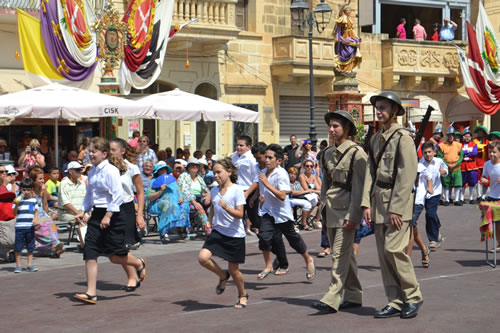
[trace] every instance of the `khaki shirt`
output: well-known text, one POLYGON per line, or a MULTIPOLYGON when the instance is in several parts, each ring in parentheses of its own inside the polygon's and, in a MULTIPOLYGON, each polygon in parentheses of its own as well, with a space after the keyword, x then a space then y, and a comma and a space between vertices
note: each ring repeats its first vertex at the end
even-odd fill
MULTIPOLYGON (((394 135, 384 151, 375 175, 373 175, 374 167, 370 158, 367 165, 361 206, 371 208, 371 217, 374 222, 378 224, 389 224, 389 214, 394 213, 402 216, 402 221, 411 221, 413 213, 413 195, 412 191, 416 179, 418 162, 414 142, 407 130, 403 129, 394 135), (393 168, 397 168, 393 189, 382 188, 374 184, 372 194, 370 190, 373 182, 381 181, 389 183, 393 182, 393 168), (394 166, 396 153, 399 148, 398 164, 394 166)), ((371 138, 370 145, 375 159, 385 143, 396 130, 402 127, 396 123, 387 131, 380 130, 371 138)))
POLYGON ((336 148, 332 147, 326 150, 323 155, 324 163, 322 161, 323 172, 324 176, 322 184, 321 200, 324 205, 324 211, 326 218, 328 228, 341 228, 346 220, 358 225, 362 219, 361 201, 366 167, 367 155, 361 147, 351 148, 340 161, 340 159, 343 153, 350 147, 356 145, 353 141, 348 140, 336 148), (354 155, 352 171, 351 192, 331 183, 332 180, 343 184, 347 183, 352 156, 354 155))

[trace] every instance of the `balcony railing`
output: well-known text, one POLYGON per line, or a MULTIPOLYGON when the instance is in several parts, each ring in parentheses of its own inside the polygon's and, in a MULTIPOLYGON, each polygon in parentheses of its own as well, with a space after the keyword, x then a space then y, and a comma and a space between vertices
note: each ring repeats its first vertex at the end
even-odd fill
MULTIPOLYGON (((285 80, 287 76, 296 77, 309 75, 309 42, 307 37, 287 36, 273 37, 273 51, 272 74, 276 76, 282 76, 285 80)), ((315 77, 321 77, 332 78, 334 75, 333 69, 334 65, 334 43, 332 39, 322 38, 314 38, 312 43, 314 74, 315 77)))
POLYGON ((213 1, 205 0, 176 0, 174 5, 173 18, 173 23, 182 23, 198 17, 198 24, 212 25, 235 26, 235 5, 238 0, 217 0, 213 1))

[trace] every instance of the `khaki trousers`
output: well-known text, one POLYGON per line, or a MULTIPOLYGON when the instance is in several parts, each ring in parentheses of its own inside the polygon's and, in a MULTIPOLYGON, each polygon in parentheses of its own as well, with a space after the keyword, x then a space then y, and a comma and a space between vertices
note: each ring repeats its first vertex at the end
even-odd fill
POLYGON ((389 301, 388 305, 400 310, 402 309, 404 303, 417 303, 423 300, 415 274, 411 259, 405 252, 409 244, 410 232, 410 221, 404 221, 400 231, 396 230, 392 225, 380 224, 375 224, 375 235, 383 283, 386 295, 389 301))
POLYGON ((351 231, 347 231, 342 228, 327 228, 327 235, 331 246, 332 256, 332 262, 331 281, 328 292, 320 301, 337 310, 342 301, 349 301, 353 303, 362 304, 362 288, 357 273, 357 265, 353 250, 353 243, 356 230, 351 231))

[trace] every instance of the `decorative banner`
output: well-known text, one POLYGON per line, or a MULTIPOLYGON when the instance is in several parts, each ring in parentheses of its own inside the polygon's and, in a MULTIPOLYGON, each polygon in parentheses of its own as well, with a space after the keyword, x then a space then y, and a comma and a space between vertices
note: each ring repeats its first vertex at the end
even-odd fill
POLYGON ((68 50, 74 59, 83 67, 90 67, 96 64, 97 49, 95 33, 88 28, 95 23, 96 19, 92 6, 85 0, 57 0, 58 18, 64 18, 64 24, 60 24, 62 35, 68 50))
POLYGON ((153 28, 155 13, 155 0, 131 0, 122 20, 122 21, 128 25, 128 38, 127 45, 125 48, 125 62, 130 71, 135 72, 143 62, 148 52, 150 45, 153 32, 153 28))
POLYGON ((500 77, 497 73, 500 60, 498 53, 498 43, 492 26, 481 2, 475 31, 467 21, 468 47, 468 56, 462 49, 457 46, 457 50, 459 57, 461 70, 466 90, 469 97, 475 106, 482 112, 489 115, 495 114, 500 108, 500 77))
POLYGON ((161 72, 166 53, 168 43, 175 35, 179 31, 189 24, 197 21, 197 18, 185 23, 179 27, 178 25, 174 29, 170 29, 172 20, 173 10, 175 0, 162 0, 156 8, 155 19, 152 38, 147 55, 137 71, 134 72, 128 67, 126 61, 122 62, 120 69, 120 89, 123 94, 128 95, 132 87, 139 89, 144 89, 148 87, 157 80, 161 72))
POLYGON ((41 29, 45 47, 53 65, 61 76, 72 81, 83 81, 88 79, 91 80, 97 62, 95 62, 89 67, 85 67, 78 63, 67 48, 62 34, 58 12, 58 1, 52 0, 47 1, 43 0, 44 6, 41 7, 40 16, 41 29))

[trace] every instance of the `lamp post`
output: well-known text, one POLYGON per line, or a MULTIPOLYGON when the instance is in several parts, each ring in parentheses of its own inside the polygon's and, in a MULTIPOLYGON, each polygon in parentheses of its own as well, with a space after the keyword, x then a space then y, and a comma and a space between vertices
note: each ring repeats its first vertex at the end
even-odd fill
POLYGON ((323 32, 330 21, 332 13, 332 10, 328 4, 323 0, 311 11, 308 4, 303 0, 294 0, 290 7, 291 14, 293 23, 298 26, 301 31, 305 31, 306 25, 308 26, 309 50, 309 71, 310 105, 310 130, 309 134, 313 150, 316 150, 317 142, 317 138, 315 118, 314 87, 313 74, 313 66, 312 43, 313 31, 314 25, 319 33, 323 32))

